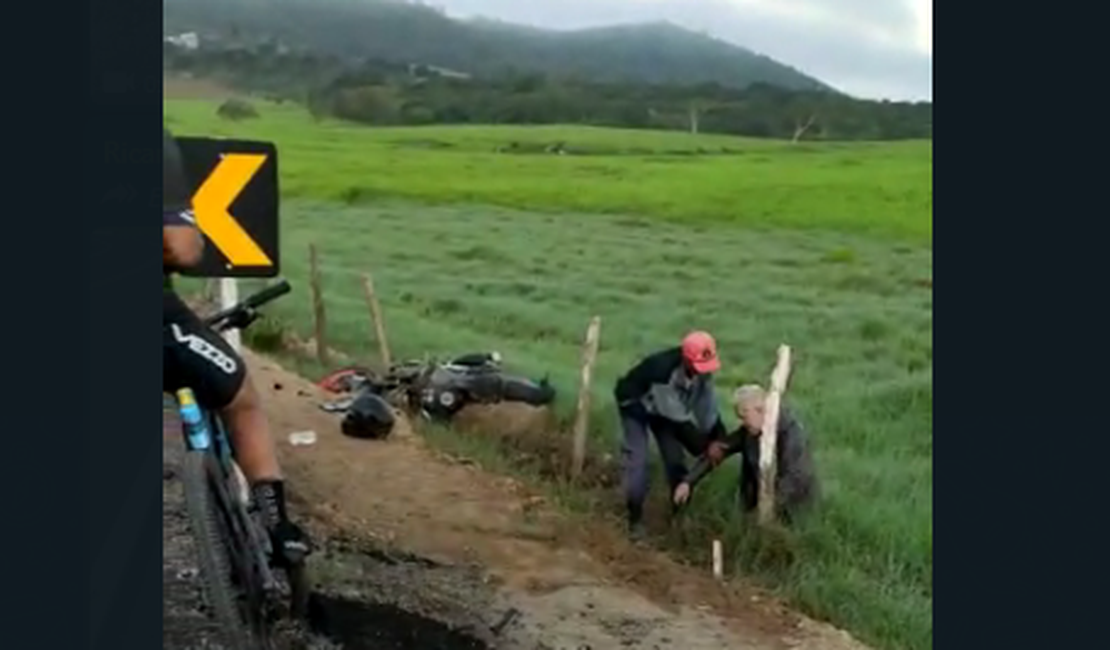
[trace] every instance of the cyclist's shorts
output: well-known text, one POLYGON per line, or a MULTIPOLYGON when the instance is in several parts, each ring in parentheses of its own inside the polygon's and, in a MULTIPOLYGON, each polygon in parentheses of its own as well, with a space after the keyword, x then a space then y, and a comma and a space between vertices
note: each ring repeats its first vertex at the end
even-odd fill
POLYGON ((173 291, 164 291, 163 314, 163 390, 170 393, 185 387, 192 389, 199 403, 207 409, 218 410, 228 405, 238 392, 244 380, 246 370, 244 362, 222 336, 206 326, 194 312, 173 291))

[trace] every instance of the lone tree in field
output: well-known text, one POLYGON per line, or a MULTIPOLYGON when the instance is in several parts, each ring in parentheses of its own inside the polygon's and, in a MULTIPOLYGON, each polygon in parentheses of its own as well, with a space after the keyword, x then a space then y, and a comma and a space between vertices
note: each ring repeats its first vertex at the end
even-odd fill
POLYGON ((817 117, 815 113, 811 113, 808 119, 804 123, 800 121, 796 121, 793 136, 791 140, 792 144, 796 144, 810 127, 813 125, 817 117))
POLYGON ((217 108, 217 115, 221 118, 235 121, 259 117, 259 113, 252 104, 242 99, 233 98, 226 101, 217 108))

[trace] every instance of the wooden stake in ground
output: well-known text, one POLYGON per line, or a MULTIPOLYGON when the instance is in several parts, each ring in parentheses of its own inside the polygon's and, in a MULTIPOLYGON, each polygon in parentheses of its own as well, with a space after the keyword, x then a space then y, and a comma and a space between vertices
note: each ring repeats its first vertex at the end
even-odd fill
POLYGON ((321 364, 325 366, 329 365, 329 360, 326 336, 326 316, 321 279, 318 265, 316 248, 314 244, 309 244, 311 284, 315 322, 315 340, 317 356, 321 364))
POLYGON ((723 549, 720 540, 713 539, 712 544, 712 568, 714 577, 719 580, 723 579, 723 549))
POLYGON ((391 355, 386 335, 382 311, 375 292, 371 276, 367 274, 362 274, 362 281, 365 297, 369 307, 379 347, 381 360, 384 368, 388 369, 391 365, 391 355))
POLYGON ((785 390, 790 371, 791 359, 791 349, 785 345, 780 345, 776 365, 773 371, 764 406, 764 419, 760 439, 758 510, 760 524, 768 524, 773 520, 775 505, 776 450, 777 428, 782 394, 785 390))
POLYGON ((600 331, 600 316, 596 316, 591 319, 588 327, 582 355, 581 380, 573 432, 574 440, 572 474, 572 480, 577 480, 583 470, 586 445, 586 438, 590 405, 590 396, 593 366, 597 355, 600 331))

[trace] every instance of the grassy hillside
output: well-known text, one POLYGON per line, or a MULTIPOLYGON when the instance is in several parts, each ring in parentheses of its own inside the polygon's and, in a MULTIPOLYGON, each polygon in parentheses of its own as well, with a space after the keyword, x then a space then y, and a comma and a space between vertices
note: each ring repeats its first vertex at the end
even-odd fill
POLYGON ((624 80, 691 83, 713 81, 740 87, 762 82, 790 89, 829 89, 825 84, 790 67, 740 47, 667 24, 657 24, 565 32, 546 31, 486 21, 462 21, 449 18, 433 8, 389 0, 166 0, 164 14, 166 30, 171 33, 191 30, 228 37, 257 39, 274 37, 290 45, 357 58, 370 57, 402 62, 440 66, 476 75, 496 75, 511 68, 565 75, 577 75, 600 81, 624 80))
POLYGON ((243 135, 277 141, 282 152, 283 187, 288 197, 311 197, 347 201, 369 201, 388 196, 438 203, 482 203, 507 207, 591 213, 633 213, 687 223, 840 230, 893 236, 915 242, 932 240, 932 142, 804 144, 683 133, 609 130, 580 127, 434 127, 370 129, 333 121, 313 126, 301 109, 291 105, 262 107, 263 119, 234 124, 218 119, 210 102, 174 102, 166 111, 174 127, 187 132, 243 135), (535 150, 564 142, 572 155, 545 155, 535 150), (512 142, 520 150, 533 153, 511 154, 512 142))
MULTIPOLYGON (((779 342, 792 344, 797 360, 788 398, 810 431, 824 491, 822 506, 790 542, 796 559, 787 565, 767 564, 752 556, 752 537, 733 509, 736 462, 714 473, 699 490, 683 527, 662 535, 661 544, 704 566, 708 535, 722 537, 739 574, 763 580, 805 611, 845 627, 880 648, 932 648, 932 365, 931 146, 923 143, 807 147, 723 137, 574 128, 360 128, 333 122, 314 124, 297 110, 261 105, 262 119, 233 124, 215 120, 213 103, 170 101, 165 111, 177 134, 237 135, 275 140, 279 145, 284 192, 282 232, 285 270, 297 293, 273 310, 304 337, 311 333, 306 246, 316 243, 323 265, 331 346, 371 359, 374 348, 357 274, 370 270, 381 296, 395 356, 499 349, 511 367, 534 375, 551 372, 564 415, 573 407, 580 342, 590 316, 604 318, 591 430, 592 454, 615 453, 619 435, 609 393, 614 379, 640 356, 699 326, 717 334, 724 364, 718 380, 722 397, 740 381, 766 381, 779 342), (562 140, 586 155, 543 154, 543 145, 562 140), (525 153, 494 153, 512 141, 525 153)), ((602 515, 616 513, 611 497, 590 504, 602 515)), ((653 485, 655 500, 665 499, 659 479, 653 485)), ((482 445, 470 438, 455 438, 455 445, 482 445)))

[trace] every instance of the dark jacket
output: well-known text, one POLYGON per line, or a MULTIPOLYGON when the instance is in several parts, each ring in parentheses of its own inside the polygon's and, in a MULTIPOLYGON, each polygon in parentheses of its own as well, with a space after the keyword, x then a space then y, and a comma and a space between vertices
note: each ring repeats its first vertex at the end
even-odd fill
MULTIPOLYGON (((800 423, 789 410, 784 407, 780 410, 776 443, 776 506, 781 509, 792 510, 809 502, 816 497, 818 488, 815 469, 805 433, 800 423)), ((758 503, 760 440, 759 436, 751 434, 742 426, 724 438, 726 458, 737 453, 741 454, 740 492, 744 510, 753 510, 758 503)), ((708 456, 701 455, 684 480, 692 487, 712 470, 708 456)))
MULTIPOLYGON (((617 381, 614 390, 614 397, 620 409, 650 423, 660 423, 676 431, 690 433, 696 432, 698 438, 713 440, 721 438, 727 432, 718 411, 712 375, 689 377, 684 375, 681 348, 674 347, 647 356, 617 381)), ((703 446, 686 444, 687 448, 696 448, 700 451, 703 446)))

